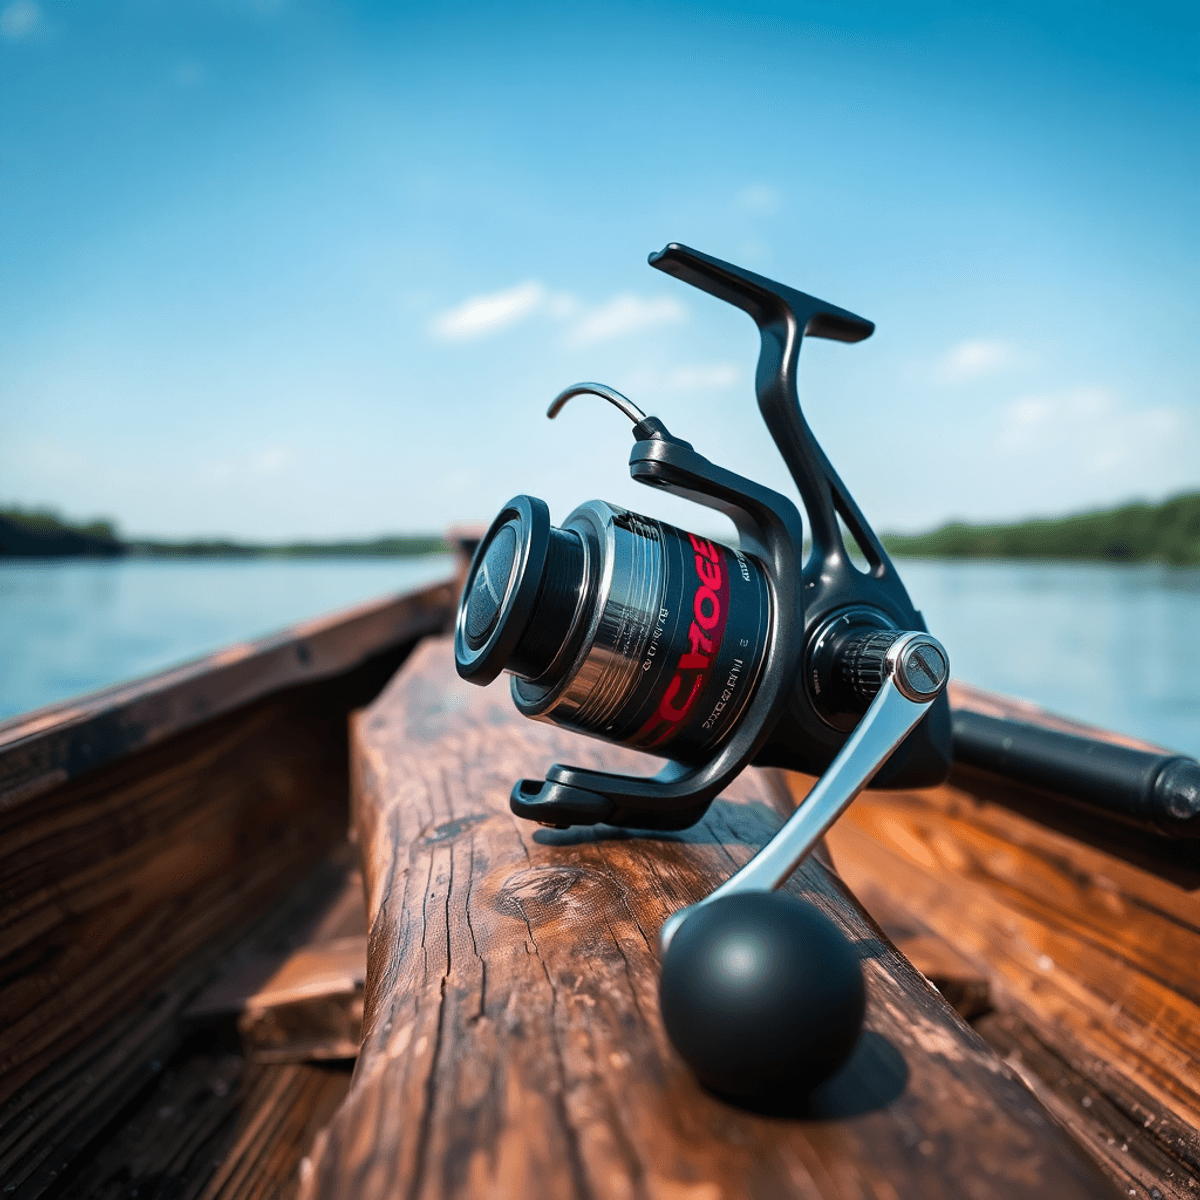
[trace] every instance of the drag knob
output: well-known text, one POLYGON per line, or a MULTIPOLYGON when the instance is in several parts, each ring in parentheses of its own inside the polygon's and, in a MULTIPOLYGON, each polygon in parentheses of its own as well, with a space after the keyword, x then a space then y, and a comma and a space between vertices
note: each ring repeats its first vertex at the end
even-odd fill
POLYGON ((515 497, 500 512, 477 549, 468 573, 458 612, 455 640, 456 667, 461 677, 479 685, 490 683, 503 670, 529 680, 538 678, 569 645, 585 584, 586 556, 579 533, 551 527, 548 507, 539 499, 524 495, 515 497))
POLYGON ((691 912, 672 936, 663 960, 660 1001, 664 1023, 673 1044, 704 1085, 732 1098, 765 1098, 804 1094, 829 1077, 849 1058, 860 1036, 865 1009, 865 989, 857 955, 835 925, 813 906, 782 892, 747 892, 714 899, 691 912))
POLYGON ((519 526, 515 520, 510 520, 499 529, 488 545, 480 563, 473 574, 470 589, 466 596, 465 626, 466 640, 473 651, 481 648, 494 628, 510 584, 517 555, 519 526))

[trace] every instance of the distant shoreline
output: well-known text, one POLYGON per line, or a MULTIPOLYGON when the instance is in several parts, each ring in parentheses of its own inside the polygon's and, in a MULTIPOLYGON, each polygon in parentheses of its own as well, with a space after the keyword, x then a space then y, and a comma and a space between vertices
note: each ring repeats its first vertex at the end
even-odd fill
MULTIPOLYGON (((931 532, 913 535, 885 534, 880 538, 889 553, 898 557, 1134 563, 1159 562, 1174 566, 1200 566, 1200 491, 1177 496, 1158 505, 1136 504, 1064 517, 985 525, 953 521, 931 532)), ((395 535, 356 540, 255 543, 223 539, 121 539, 110 522, 72 523, 48 511, 0 510, 0 559, 88 557, 241 559, 260 558, 407 558, 453 550, 444 536, 429 534, 395 535)))
POLYGON ((942 559, 971 559, 1098 561, 1120 563, 1159 562, 1174 566, 1200 566, 1200 491, 1175 497, 1157 505, 1137 504, 1054 519, 1035 519, 1011 524, 977 525, 953 521, 932 532, 915 535, 884 534, 881 539, 888 552, 899 557, 920 557, 942 559))
POLYGON ((28 512, 12 509, 0 510, 0 559, 97 558, 192 558, 217 559, 302 558, 404 558, 446 552, 453 548, 439 535, 390 535, 372 539, 275 543, 240 542, 230 539, 188 539, 175 541, 137 538, 126 540, 119 537, 110 522, 72 523, 48 512, 28 512))
POLYGON ((278 544, 260 544, 217 541, 192 541, 176 542, 139 540, 128 543, 127 556, 134 558, 209 558, 223 559, 264 558, 404 558, 451 551, 452 547, 442 537, 431 535, 414 535, 389 537, 363 541, 305 542, 278 544))

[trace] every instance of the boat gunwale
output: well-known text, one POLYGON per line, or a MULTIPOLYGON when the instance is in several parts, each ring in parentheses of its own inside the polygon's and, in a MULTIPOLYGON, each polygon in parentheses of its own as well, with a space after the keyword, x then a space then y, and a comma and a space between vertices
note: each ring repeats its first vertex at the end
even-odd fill
POLYGON ((184 663, 45 706, 0 722, 0 812, 12 809, 56 787, 219 716, 286 689, 340 675, 376 656, 445 628, 457 600, 457 577, 452 573, 441 581, 402 593, 395 593, 294 624, 261 638, 238 641, 184 663))

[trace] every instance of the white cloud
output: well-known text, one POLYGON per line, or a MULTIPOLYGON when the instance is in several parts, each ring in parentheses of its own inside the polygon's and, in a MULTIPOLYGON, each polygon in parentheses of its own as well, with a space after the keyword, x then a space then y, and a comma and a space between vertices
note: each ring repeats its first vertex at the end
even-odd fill
POLYGON ((952 348, 937 364, 934 375, 941 381, 947 383, 960 383, 990 375, 1014 364, 1018 358, 1012 348, 1002 342, 985 340, 968 340, 952 348))
POLYGON ((695 364, 678 367, 668 373, 665 383, 667 390, 684 391, 720 390, 740 383, 744 373, 737 364, 729 362, 716 362, 707 364, 695 364))
POLYGON ((531 280, 499 292, 470 297, 459 305, 437 316, 431 324, 431 332, 442 340, 467 340, 488 334, 521 321, 533 313, 546 300, 546 289, 541 283, 531 280))
POLYGON ((16 40, 27 36, 33 32, 40 22, 41 14, 38 5, 29 0, 17 0, 0 14, 0 34, 9 39, 16 40))
POLYGON ((778 189, 763 183, 753 183, 745 186, 738 192, 736 198, 739 206, 748 211, 762 213, 774 211, 780 207, 782 196, 778 189))
POLYGON ((573 347, 589 346, 623 337, 686 318, 686 309, 679 301, 668 297, 647 297, 629 293, 620 294, 594 307, 587 307, 573 294, 562 292, 551 292, 540 282, 531 280, 499 292, 473 296, 435 317, 429 326, 431 334, 442 340, 455 341, 476 338, 516 324, 538 312, 567 326, 566 345, 573 347))
POLYGON ((1081 471, 1086 475, 1102 475, 1136 466, 1146 469, 1173 459, 1176 446, 1187 441, 1189 417, 1182 409, 1168 407, 1138 408, 1128 405, 1108 391, 1095 387, 1079 387, 1047 395, 1023 397, 1012 402, 1004 412, 998 440, 999 449, 1010 458, 1051 460, 1063 472, 1081 471))
POLYGON ((668 297, 650 298, 627 293, 615 296, 611 300, 581 317, 569 332, 568 343, 574 346, 585 346, 615 339, 668 323, 680 321, 686 316, 686 310, 679 301, 668 297))

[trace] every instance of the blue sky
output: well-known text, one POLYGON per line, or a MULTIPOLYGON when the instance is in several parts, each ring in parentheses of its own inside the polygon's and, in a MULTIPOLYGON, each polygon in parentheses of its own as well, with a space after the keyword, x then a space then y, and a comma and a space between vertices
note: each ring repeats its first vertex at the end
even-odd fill
POLYGON ((646 254, 675 239, 773 276, 876 321, 877 334, 857 347, 812 341, 802 356, 802 402, 818 437, 877 528, 919 529, 949 518, 997 519, 1062 512, 1200 487, 1200 84, 1200 21, 1195 6, 1064 4, 337 5, 312 1, 0 0, 0 499, 114 517, 127 532, 265 537, 360 535, 485 520, 518 490, 545 497, 556 520, 594 496, 711 529, 713 519, 627 481, 628 425, 599 401, 577 400, 552 424, 544 407, 564 384, 594 378, 621 389, 718 462, 790 490, 753 402, 756 333, 746 316, 646 267, 646 254))

